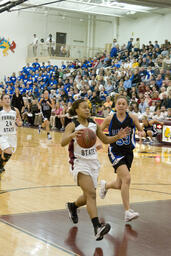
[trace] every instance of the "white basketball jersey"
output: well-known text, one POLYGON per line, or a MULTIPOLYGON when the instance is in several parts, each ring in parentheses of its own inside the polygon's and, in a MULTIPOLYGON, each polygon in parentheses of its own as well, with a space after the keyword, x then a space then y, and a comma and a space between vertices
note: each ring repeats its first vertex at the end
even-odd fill
MULTIPOLYGON (((70 158, 74 158, 91 159, 97 159, 97 154, 96 145, 95 145, 90 148, 83 148, 78 145, 76 138, 74 138, 71 142, 69 146, 70 161, 72 159, 70 158)), ((95 122, 91 119, 88 119, 89 123, 88 128, 94 131, 95 135, 96 134, 97 126, 95 122)), ((78 122, 78 120, 73 120, 73 121, 75 124, 75 128, 76 132, 78 130, 87 128, 78 122)))
POLYGON ((5 135, 16 134, 16 123, 15 125, 16 119, 16 112, 14 108, 11 108, 11 110, 7 112, 8 111, 6 111, 2 108, 0 108, 0 135, 5 135))

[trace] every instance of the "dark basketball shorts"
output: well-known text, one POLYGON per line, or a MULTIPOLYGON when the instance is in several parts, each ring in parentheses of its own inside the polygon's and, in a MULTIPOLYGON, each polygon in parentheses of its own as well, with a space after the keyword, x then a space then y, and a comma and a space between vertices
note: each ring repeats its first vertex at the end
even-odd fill
POLYGON ((43 113, 43 122, 47 120, 50 121, 51 113, 43 113))
POLYGON ((154 130, 150 129, 146 130, 145 129, 146 136, 148 136, 147 131, 151 131, 152 133, 152 137, 156 137, 158 134, 158 132, 154 130))
POLYGON ((108 155, 110 162, 111 162, 114 169, 114 172, 117 173, 117 168, 122 165, 126 165, 129 171, 130 171, 131 165, 132 165, 133 157, 133 151, 131 151, 125 154, 126 153, 122 154, 120 153, 118 154, 111 151, 109 147, 108 154, 108 155))

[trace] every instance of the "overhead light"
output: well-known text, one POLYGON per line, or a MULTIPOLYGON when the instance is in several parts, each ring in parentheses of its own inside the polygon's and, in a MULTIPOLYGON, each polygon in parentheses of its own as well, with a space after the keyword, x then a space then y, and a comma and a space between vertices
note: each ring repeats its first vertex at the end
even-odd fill
POLYGON ((8 2, 10 1, 6 0, 1 0, 0 2, 0 6, 2 4, 4 4, 8 2))
POLYGON ((132 15, 136 13, 136 11, 131 10, 126 13, 128 15, 132 15))

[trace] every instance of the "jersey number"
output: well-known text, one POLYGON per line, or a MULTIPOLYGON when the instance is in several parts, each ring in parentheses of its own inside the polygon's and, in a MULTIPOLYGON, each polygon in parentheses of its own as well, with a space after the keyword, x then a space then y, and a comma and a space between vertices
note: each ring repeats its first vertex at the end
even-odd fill
POLYGON ((12 126, 12 122, 10 121, 6 121, 6 127, 12 126))
POLYGON ((130 135, 126 136, 125 138, 117 140, 116 144, 119 146, 125 145, 129 145, 130 143, 130 135))

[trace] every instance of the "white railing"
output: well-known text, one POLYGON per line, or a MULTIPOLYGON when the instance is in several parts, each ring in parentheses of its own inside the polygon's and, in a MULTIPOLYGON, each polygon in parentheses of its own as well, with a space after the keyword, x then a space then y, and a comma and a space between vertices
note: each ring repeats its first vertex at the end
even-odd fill
POLYGON ((47 45, 46 43, 41 43, 37 45, 30 44, 28 47, 27 58, 42 57, 52 57, 71 58, 75 59, 76 58, 93 57, 104 51, 104 49, 102 48, 91 48, 78 45, 67 45, 51 43, 47 45))

